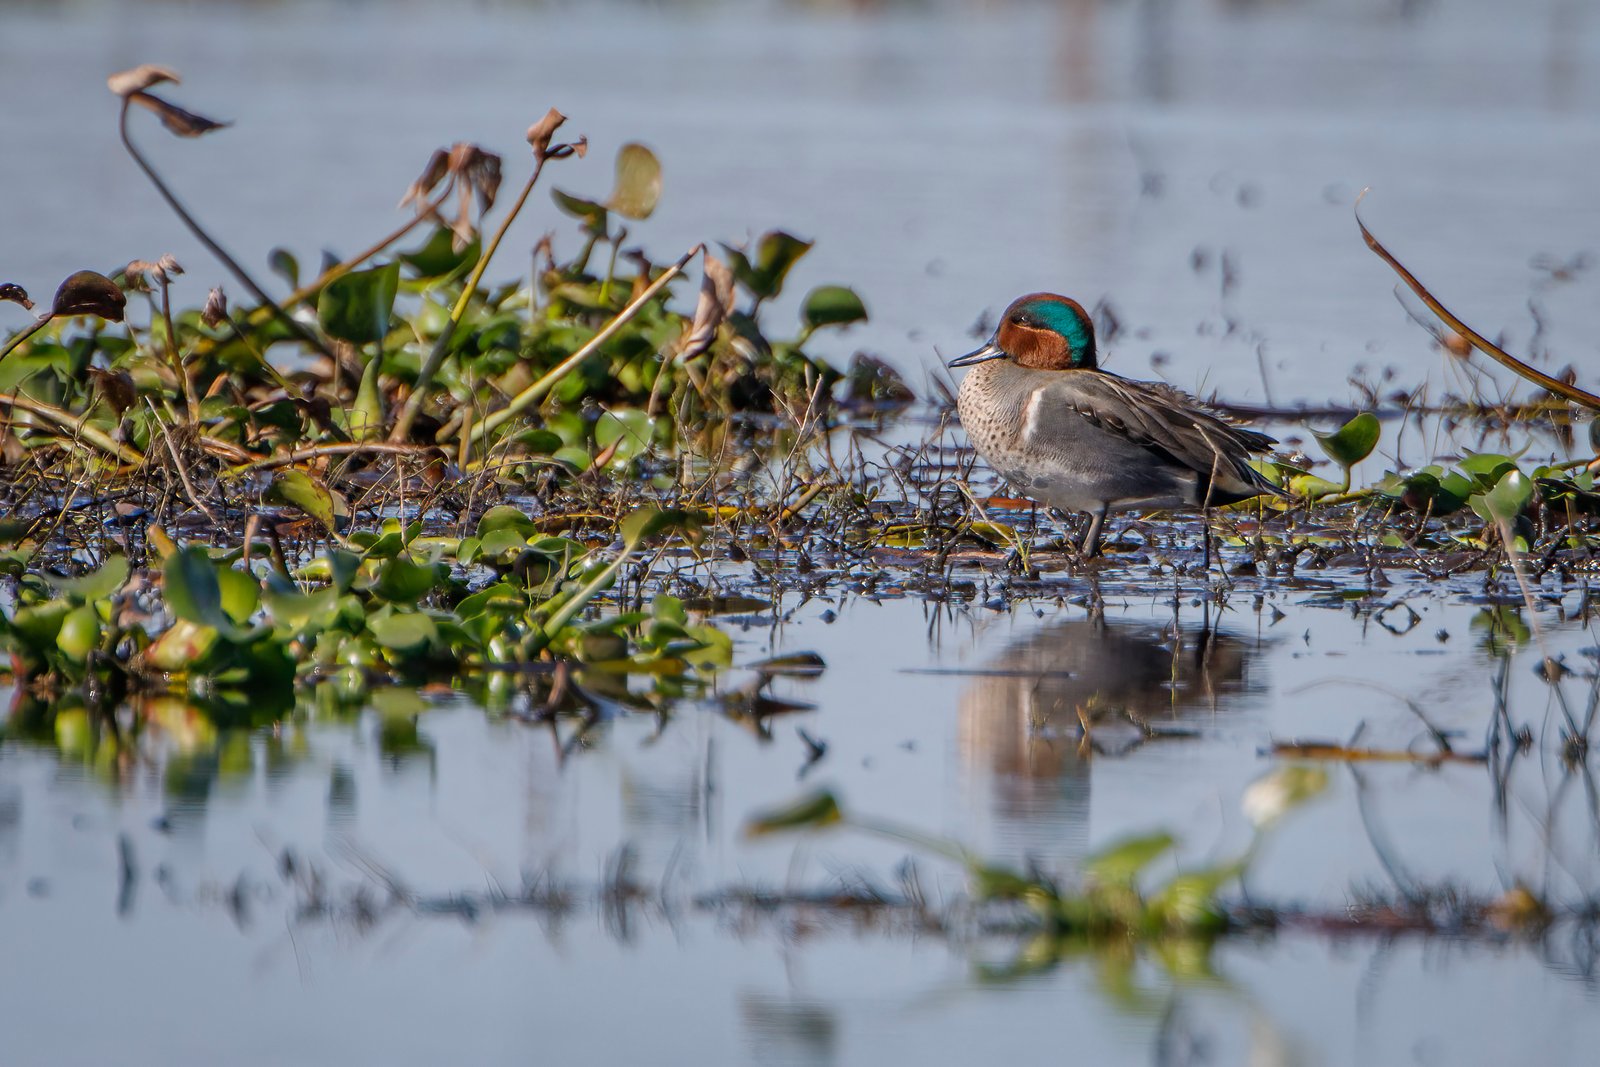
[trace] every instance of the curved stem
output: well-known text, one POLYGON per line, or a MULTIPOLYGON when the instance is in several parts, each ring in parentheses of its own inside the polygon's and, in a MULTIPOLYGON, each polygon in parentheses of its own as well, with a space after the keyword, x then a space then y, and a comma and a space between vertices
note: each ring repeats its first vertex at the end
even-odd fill
POLYGON ((274 315, 295 333, 329 359, 337 361, 335 357, 323 342, 292 317, 267 294, 231 255, 214 240, 209 235, 190 214, 131 140, 128 125, 128 117, 132 99, 131 95, 124 98, 119 121, 119 134, 125 148, 168 205, 174 211, 196 239, 264 306, 270 308, 274 315))
POLYGON ((1432 312, 1475 349, 1549 392, 1567 401, 1594 410, 1600 410, 1600 397, 1548 375, 1511 355, 1467 325, 1442 304, 1370 231, 1360 216, 1360 202, 1369 190, 1364 189, 1356 201, 1355 216, 1362 236, 1373 252, 1383 259, 1432 312))
POLYGON ((14 335, 9 339, 4 348, 0 350, 0 360, 2 360, 26 340, 41 329, 55 318, 53 311, 36 320, 33 324, 14 335))

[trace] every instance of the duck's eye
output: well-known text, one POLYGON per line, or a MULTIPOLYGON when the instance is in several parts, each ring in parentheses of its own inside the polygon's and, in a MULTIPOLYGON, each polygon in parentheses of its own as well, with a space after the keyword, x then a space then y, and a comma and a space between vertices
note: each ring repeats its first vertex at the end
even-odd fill
POLYGON ((1019 326, 1026 326, 1030 325, 1030 321, 1026 315, 1019 313, 1012 316, 1009 321, 1012 325, 1019 326))

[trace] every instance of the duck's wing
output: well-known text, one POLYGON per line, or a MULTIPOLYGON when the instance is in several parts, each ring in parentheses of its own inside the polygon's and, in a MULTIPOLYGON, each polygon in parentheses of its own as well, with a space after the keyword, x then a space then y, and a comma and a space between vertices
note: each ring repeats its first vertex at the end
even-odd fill
POLYGON ((1168 462, 1192 470, 1199 478, 1200 496, 1220 505, 1262 494, 1282 495, 1281 491, 1248 463, 1251 454, 1268 453, 1277 442, 1270 436, 1235 425, 1194 398, 1166 384, 1133 381, 1108 372, 1084 370, 1060 374, 1055 398, 1098 428, 1151 451, 1168 462))

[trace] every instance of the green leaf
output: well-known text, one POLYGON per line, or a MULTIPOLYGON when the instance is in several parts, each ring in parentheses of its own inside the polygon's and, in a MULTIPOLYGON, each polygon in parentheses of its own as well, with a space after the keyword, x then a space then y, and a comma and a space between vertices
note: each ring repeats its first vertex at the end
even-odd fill
POLYGON ((1327 434, 1319 433, 1314 434, 1328 456, 1343 468, 1350 468, 1370 454, 1377 444, 1380 434, 1380 424, 1375 415, 1369 412, 1362 412, 1351 419, 1336 431, 1327 434))
POLYGON ((651 215, 659 199, 661 191, 661 169, 658 159, 650 149, 639 143, 629 143, 622 146, 617 155, 614 188, 605 205, 612 211, 631 219, 643 220, 651 215))
POLYGON ((300 269, 297 258, 286 249, 278 247, 271 250, 267 256, 268 267, 285 280, 291 288, 298 289, 300 282, 300 269))
POLYGON ((611 460, 612 464, 622 464, 648 451, 652 442, 654 421, 643 409, 628 408, 615 411, 604 411, 594 426, 594 435, 597 448, 602 452, 616 444, 611 460))
POLYGON ((435 228, 425 243, 414 251, 400 254, 399 258, 421 279, 434 279, 449 276, 477 262, 481 248, 481 240, 476 235, 464 249, 457 251, 455 246, 456 234, 450 227, 440 226, 435 228))
POLYGON ((603 235, 607 229, 608 214, 604 205, 566 193, 558 189, 552 189, 552 198, 560 210, 583 221, 585 231, 594 235, 603 235))
POLYGON ((1506 472, 1517 467, 1514 458, 1502 454, 1482 453, 1469 453, 1459 464, 1460 470, 1483 488, 1489 488, 1495 485, 1506 472))
POLYGON ((448 578, 448 566, 442 563, 420 564, 398 557, 386 561, 379 569, 373 588, 377 595, 392 602, 411 604, 443 585, 448 578))
POLYGON ((338 618, 340 589, 330 586, 302 594, 293 583, 279 576, 270 579, 262 595, 275 624, 290 631, 297 632, 308 629, 321 630, 332 625, 338 618))
POLYGON ((234 623, 241 625, 246 624, 259 606, 261 589, 260 582, 252 575, 229 567, 217 570, 222 609, 234 623))
POLYGON ((69 598, 82 601, 93 601, 112 596, 126 584, 130 570, 127 558, 119 554, 107 556, 100 569, 80 576, 68 578, 47 574, 42 575, 46 582, 58 593, 69 598))
POLYGON ((337 532, 336 514, 349 515, 348 505, 341 500, 336 501, 334 494, 325 484, 302 470, 290 469, 276 473, 265 495, 267 500, 296 507, 319 522, 330 532, 337 532))
POLYGON ((381 436, 384 428, 383 406, 378 381, 381 358, 375 354, 368 362, 363 372, 354 403, 350 410, 348 427, 352 438, 358 441, 371 441, 381 436))
POLYGON ((824 326, 844 325, 867 320, 868 314, 864 304, 856 292, 848 287, 831 285, 814 288, 807 296, 801 311, 802 320, 809 331, 824 326))
POLYGON ((483 538, 492 532, 504 529, 512 530, 525 539, 535 533, 536 528, 532 519, 520 509, 510 505, 498 505, 488 509, 480 519, 476 531, 478 537, 483 538))
POLYGON ((378 613, 368 619, 368 628, 380 645, 391 650, 404 652, 416 650, 433 644, 438 638, 438 628, 431 616, 419 611, 378 613))
POLYGON ((331 336, 356 344, 382 340, 388 334, 390 320, 399 283, 399 263, 390 263, 383 266, 347 274, 332 281, 323 289, 318 302, 318 317, 323 327, 331 336))
POLYGON ((1513 468, 1504 473, 1489 491, 1474 496, 1471 500, 1472 509, 1487 522, 1498 523, 1512 523, 1526 509, 1532 498, 1534 490, 1533 481, 1517 469, 1513 468))
POLYGON ((753 260, 737 249, 724 245, 730 267, 737 281, 747 289, 758 301, 772 298, 780 293, 787 274, 794 264, 810 250, 813 244, 781 231, 771 231, 760 238, 753 260))
POLYGON ((819 828, 843 822, 843 814, 834 794, 825 789, 808 795, 789 805, 758 814, 746 823, 745 836, 753 837, 800 829, 819 828))
POLYGON ((697 512, 675 509, 638 508, 622 520, 619 531, 626 547, 630 551, 645 539, 663 533, 674 532, 680 534, 693 543, 697 543, 703 535, 703 516, 697 512))
POLYGON ((163 586, 166 603, 176 618, 200 626, 212 628, 229 641, 240 642, 250 639, 253 635, 240 629, 224 608, 222 591, 217 567, 203 546, 189 545, 176 551, 167 558, 163 568, 163 586))
POLYGON ((1084 862, 1084 871, 1097 881, 1112 885, 1126 885, 1132 883, 1147 866, 1170 850, 1175 844, 1175 838, 1164 831, 1150 834, 1125 838, 1115 841, 1088 857, 1084 862))

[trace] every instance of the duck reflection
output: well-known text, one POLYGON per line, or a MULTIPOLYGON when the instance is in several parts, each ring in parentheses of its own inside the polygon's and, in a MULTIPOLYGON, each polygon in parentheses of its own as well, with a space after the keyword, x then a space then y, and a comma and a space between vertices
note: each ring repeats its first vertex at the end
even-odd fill
POLYGON ((987 845, 998 856, 1060 862, 1081 859, 1088 834, 1091 754, 1124 752, 1151 737, 1172 731, 1180 719, 1196 711, 1218 711, 1230 696, 1259 688, 1246 669, 1259 644, 1207 626, 1082 619, 1045 626, 1015 641, 977 670, 960 698, 958 739, 968 794, 987 845))

